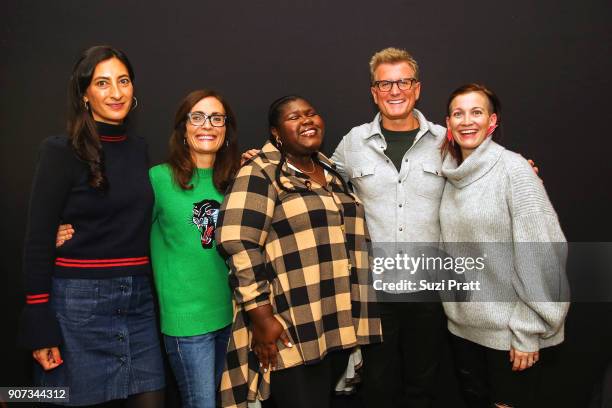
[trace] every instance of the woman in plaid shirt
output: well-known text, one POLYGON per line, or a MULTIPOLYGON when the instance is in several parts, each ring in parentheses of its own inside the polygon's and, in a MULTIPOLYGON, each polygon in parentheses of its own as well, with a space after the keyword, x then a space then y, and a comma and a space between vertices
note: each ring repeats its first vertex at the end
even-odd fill
POLYGON ((351 350, 358 346, 382 341, 380 321, 375 312, 373 290, 369 282, 368 244, 369 240, 362 204, 350 192, 330 161, 318 151, 323 140, 324 122, 309 102, 299 96, 286 96, 272 103, 269 111, 270 139, 253 159, 241 168, 222 205, 216 236, 219 249, 227 258, 231 268, 230 281, 236 303, 233 326, 220 393, 223 407, 246 407, 247 400, 266 399, 271 394, 278 407, 328 407, 335 381, 345 368, 351 350))

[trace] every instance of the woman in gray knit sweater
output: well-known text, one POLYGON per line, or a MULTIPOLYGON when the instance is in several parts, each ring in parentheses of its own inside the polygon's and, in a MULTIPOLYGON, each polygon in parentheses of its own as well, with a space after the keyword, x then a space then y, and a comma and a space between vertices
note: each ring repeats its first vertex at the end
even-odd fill
POLYGON ((464 397, 469 407, 514 406, 523 408, 533 406, 538 381, 540 349, 562 343, 564 322, 568 307, 567 299, 568 289, 565 274, 566 242, 556 214, 540 180, 523 157, 505 149, 494 141, 501 118, 498 98, 490 91, 479 84, 467 84, 451 93, 448 104, 447 137, 441 148, 444 159, 442 171, 447 180, 441 203, 440 218, 443 245, 446 252, 456 258, 471 255, 482 258, 475 268, 463 271, 454 278, 464 282, 478 282, 479 290, 472 291, 466 302, 444 302, 457 371, 464 397))

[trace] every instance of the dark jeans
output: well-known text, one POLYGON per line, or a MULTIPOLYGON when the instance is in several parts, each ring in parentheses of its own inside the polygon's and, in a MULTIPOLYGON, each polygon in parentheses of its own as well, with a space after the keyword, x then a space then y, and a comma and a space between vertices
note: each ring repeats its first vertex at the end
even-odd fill
MULTIPOLYGON (((511 370, 512 364, 509 360, 509 351, 491 349, 450 334, 450 342, 455 362, 457 376, 463 396, 468 407, 473 408, 490 408, 496 403, 502 403, 509 406, 520 408, 536 407, 535 399, 541 376, 541 363, 537 363, 532 367, 520 372, 511 370)), ((543 358, 541 350, 539 358, 543 358)))
POLYGON ((608 408, 612 407, 612 360, 608 364, 602 379, 596 383, 594 394, 591 403, 590 408, 608 408))
MULTIPOLYGON (((424 302, 378 303, 383 333, 383 342, 363 347, 363 378, 360 396, 366 408, 395 407, 423 408, 432 406, 436 392, 435 387, 442 341, 445 335, 444 325, 446 321, 440 301, 424 302)), ((421 294, 401 295, 415 298, 425 295, 421 294)))
POLYGON ((311 365, 303 365, 271 372, 271 398, 275 404, 276 408, 329 408, 336 383, 346 368, 351 350, 342 350, 329 353, 321 362, 311 365))

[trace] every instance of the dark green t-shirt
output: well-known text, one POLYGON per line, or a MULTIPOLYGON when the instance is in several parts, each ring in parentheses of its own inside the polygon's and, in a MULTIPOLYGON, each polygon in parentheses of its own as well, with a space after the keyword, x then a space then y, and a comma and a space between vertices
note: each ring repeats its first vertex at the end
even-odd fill
POLYGON ((384 151, 387 156, 393 163, 399 172, 401 168, 401 162, 406 152, 412 145, 420 129, 418 128, 408 131, 393 131, 385 129, 381 125, 381 130, 387 144, 387 149, 384 151))

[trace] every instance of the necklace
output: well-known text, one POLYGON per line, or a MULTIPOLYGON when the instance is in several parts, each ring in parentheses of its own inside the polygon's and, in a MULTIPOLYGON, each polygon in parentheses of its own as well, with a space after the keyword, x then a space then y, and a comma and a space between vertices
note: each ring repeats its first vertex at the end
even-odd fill
POLYGON ((309 171, 307 171, 301 168, 291 161, 289 161, 291 164, 297 168, 302 172, 306 174, 312 174, 314 173, 316 169, 314 161, 313 161, 311 157, 310 160, 312 165, 312 169, 309 171))

